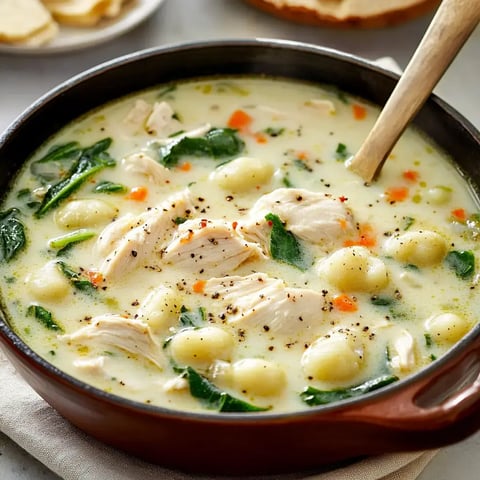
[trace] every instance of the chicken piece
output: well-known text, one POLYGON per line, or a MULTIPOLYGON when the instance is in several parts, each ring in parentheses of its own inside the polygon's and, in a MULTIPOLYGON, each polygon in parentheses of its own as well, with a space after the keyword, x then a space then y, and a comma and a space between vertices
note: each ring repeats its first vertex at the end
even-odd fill
POLYGON ((138 217, 130 213, 128 213, 113 221, 103 229, 97 240, 95 248, 97 253, 101 256, 105 257, 110 254, 110 253, 116 244, 129 230, 133 229, 138 222, 138 217))
POLYGON ((180 122, 174 118, 175 113, 171 107, 167 102, 155 102, 152 113, 149 116, 146 121, 146 131, 151 135, 162 137, 166 137, 182 129, 182 127, 180 122))
POLYGON ((205 124, 191 130, 181 133, 172 137, 164 138, 159 139, 155 141, 156 144, 161 145, 166 145, 172 143, 177 143, 181 140, 186 137, 191 138, 198 138, 202 137, 211 130, 212 126, 208 123, 205 124))
POLYGON ((129 155, 122 160, 122 166, 127 173, 139 174, 147 178, 151 182, 157 184, 164 183, 169 177, 169 170, 145 153, 141 152, 129 155))
POLYGON ((204 292, 218 302, 221 309, 220 316, 225 317, 228 323, 248 326, 248 328, 258 328, 265 331, 302 337, 305 333, 310 336, 323 326, 323 309, 325 300, 322 294, 312 290, 286 287, 282 280, 269 277, 262 273, 256 273, 244 277, 236 276, 221 278, 212 278, 206 282, 204 292))
POLYGON ((323 99, 311 99, 305 103, 305 105, 314 108, 323 114, 329 114, 331 115, 336 113, 336 109, 335 106, 332 101, 323 99))
POLYGON ((162 257, 165 263, 174 263, 176 268, 186 269, 191 271, 204 273, 209 276, 219 276, 228 274, 249 259, 255 259, 263 257, 262 250, 257 244, 245 241, 236 231, 230 223, 222 220, 193 219, 187 221, 180 225, 172 240, 164 249, 162 257))
POLYGON ((412 335, 406 330, 390 322, 386 322, 378 324, 374 327, 386 331, 390 346, 389 350, 391 359, 390 364, 394 370, 402 372, 409 371, 414 367, 416 362, 415 353, 415 341, 412 335))
POLYGON ((117 348, 139 356, 151 362, 160 368, 164 367, 165 361, 163 355, 161 346, 155 340, 148 325, 141 321, 133 319, 125 318, 119 315, 111 314, 107 314, 94 317, 90 324, 82 328, 71 334, 59 336, 60 339, 71 344, 75 344, 84 345, 90 347, 94 345, 103 348, 117 348))
POLYGON ((80 358, 73 361, 73 364, 77 369, 82 371, 82 372, 96 376, 106 376, 105 365, 106 356, 98 356, 93 358, 80 358))
POLYGON ((158 206, 150 209, 140 215, 126 233, 123 233, 127 222, 118 224, 122 234, 117 235, 109 225, 106 235, 109 240, 105 240, 103 231, 100 237, 101 245, 112 243, 112 249, 102 263, 99 271, 107 281, 120 277, 148 260, 154 261, 153 255, 168 238, 176 227, 175 218, 188 216, 194 209, 188 190, 184 190, 169 197, 158 206), (118 242, 113 240, 118 237, 118 242))
POLYGON ((344 239, 355 231, 353 217, 350 211, 341 200, 336 199, 330 195, 296 188, 279 188, 270 193, 259 198, 252 208, 246 221, 240 225, 240 231, 248 240, 255 241, 265 245, 269 235, 270 228, 264 217, 269 213, 273 213, 286 223, 286 228, 300 238, 309 242, 323 245, 327 248, 342 245, 344 239))
POLYGON ((126 126, 134 132, 143 131, 145 128, 145 124, 147 119, 152 112, 153 108, 150 104, 141 99, 136 100, 134 105, 123 120, 124 125, 126 126))

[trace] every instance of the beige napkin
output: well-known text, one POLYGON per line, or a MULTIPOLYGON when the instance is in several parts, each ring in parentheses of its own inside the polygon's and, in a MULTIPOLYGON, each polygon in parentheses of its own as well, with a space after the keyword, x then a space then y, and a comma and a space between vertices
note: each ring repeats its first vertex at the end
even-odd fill
MULTIPOLYGON (((200 477, 181 472, 170 470, 144 462, 107 446, 86 435, 68 422, 36 394, 16 372, 0 350, 0 430, 54 472, 66 480, 154 480, 190 480, 200 477)), ((259 477, 249 477, 250 480, 410 480, 415 480, 438 451, 433 451, 390 454, 369 458, 351 465, 324 473, 304 475, 296 474, 259 477)), ((400 68, 392 58, 384 57, 373 62, 387 69, 400 73, 400 68)))
MULTIPOLYGON (((65 420, 36 394, 16 372, 0 351, 0 430, 45 465, 66 480, 108 480, 112 479, 119 480, 190 480, 198 477, 147 463, 122 453, 97 441, 80 431, 65 420)), ((311 474, 306 477, 298 474, 263 477, 263 480, 295 480, 306 478, 310 480, 413 480, 418 476, 432 458, 436 451, 392 454, 369 458, 354 464, 327 473, 311 474)), ((251 480, 260 480, 261 477, 250 477, 251 480)))

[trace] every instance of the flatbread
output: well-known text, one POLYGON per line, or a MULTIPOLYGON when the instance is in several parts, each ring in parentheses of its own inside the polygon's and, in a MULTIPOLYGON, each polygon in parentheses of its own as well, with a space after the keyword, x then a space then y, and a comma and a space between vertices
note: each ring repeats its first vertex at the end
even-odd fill
POLYGON ((50 27, 52 22, 52 18, 50 13, 39 0, 0 0, 0 41, 9 42, 15 42, 24 41, 46 28, 50 27))
POLYGON ((440 4, 440 0, 245 0, 249 3, 269 13, 297 22, 310 24, 342 26, 347 27, 382 27, 408 20, 431 10, 440 4))
POLYGON ((62 24, 83 27, 90 27, 94 26, 105 16, 107 16, 107 12, 115 12, 116 1, 108 0, 42 0, 57 22, 62 24))

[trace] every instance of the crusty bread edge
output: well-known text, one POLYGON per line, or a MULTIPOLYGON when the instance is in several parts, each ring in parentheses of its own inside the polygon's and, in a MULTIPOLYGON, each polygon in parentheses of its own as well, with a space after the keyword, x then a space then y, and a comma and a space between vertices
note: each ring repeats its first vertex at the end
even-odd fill
POLYGON ((313 10, 304 7, 288 6, 278 7, 266 0, 244 0, 249 4, 263 11, 281 18, 298 23, 322 26, 331 26, 343 28, 380 28, 401 23, 430 12, 440 4, 440 0, 421 0, 415 4, 403 9, 399 8, 371 16, 366 17, 356 16, 352 16, 342 19, 329 15, 325 15, 313 10))

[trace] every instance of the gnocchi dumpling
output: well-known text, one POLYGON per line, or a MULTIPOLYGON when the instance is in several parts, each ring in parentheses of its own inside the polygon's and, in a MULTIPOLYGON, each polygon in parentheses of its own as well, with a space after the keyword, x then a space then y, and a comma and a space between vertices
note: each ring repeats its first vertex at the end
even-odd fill
POLYGON ((470 329, 470 324, 465 318, 453 313, 445 312, 429 317, 425 323, 425 330, 431 335, 433 342, 444 343, 453 343, 461 339, 470 329))
POLYGON ((211 178, 223 189, 235 192, 242 192, 254 188, 259 185, 267 183, 271 178, 274 172, 274 165, 260 159, 248 157, 240 157, 219 168, 213 173, 211 178))
POLYGON ((233 336, 226 331, 218 327, 213 326, 203 327, 204 328, 182 330, 173 337, 170 343, 170 351, 175 362, 180 365, 186 365, 205 370, 216 360, 230 360, 231 355, 234 345, 233 336))
POLYGON ((418 266, 431 266, 440 263, 447 253, 447 243, 443 237, 437 233, 432 231, 425 230, 423 231, 407 232, 403 234, 390 237, 384 244, 384 249, 385 253, 400 262, 411 264, 418 266))
POLYGON ((118 215, 118 209, 112 205, 102 200, 96 199, 83 199, 81 200, 73 200, 69 202, 55 213, 55 223, 62 228, 69 229, 87 227, 92 227, 112 220, 118 215))
POLYGON ((286 385, 286 376, 284 370, 278 365, 272 362, 257 358, 247 358, 235 362, 232 366, 231 373, 234 387, 243 393, 248 395, 261 396, 271 396, 278 395, 286 385))
POLYGON ((177 321, 181 306, 181 300, 177 292, 171 288, 160 286, 149 294, 144 300, 137 311, 137 318, 145 322, 155 331, 163 331, 167 329, 177 321))
POLYGON ((55 261, 53 261, 46 264, 38 270, 30 273, 25 280, 26 286, 28 290, 35 299, 41 301, 47 301, 58 300, 66 296, 70 289, 69 283, 65 276, 61 273, 55 261))
POLYGON ((343 291, 359 291, 372 292, 377 291, 385 287, 389 281, 387 269, 383 261, 371 254, 367 248, 358 246, 341 248, 319 263, 319 274, 323 277, 330 283, 343 291))
POLYGON ((305 376, 311 380, 323 382, 347 382, 353 379, 358 374, 361 369, 363 361, 363 349, 348 335, 337 332, 317 339, 306 349, 301 358, 301 365, 305 376))

